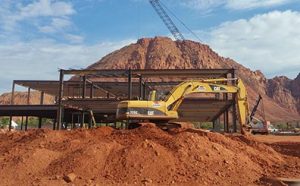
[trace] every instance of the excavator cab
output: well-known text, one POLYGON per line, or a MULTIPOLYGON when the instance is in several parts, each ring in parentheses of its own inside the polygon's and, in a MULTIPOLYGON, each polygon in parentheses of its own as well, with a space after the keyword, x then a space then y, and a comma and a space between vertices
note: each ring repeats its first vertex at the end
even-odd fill
POLYGON ((151 90, 153 91, 150 91, 149 98, 148 96, 148 101, 156 101, 156 90, 151 90))

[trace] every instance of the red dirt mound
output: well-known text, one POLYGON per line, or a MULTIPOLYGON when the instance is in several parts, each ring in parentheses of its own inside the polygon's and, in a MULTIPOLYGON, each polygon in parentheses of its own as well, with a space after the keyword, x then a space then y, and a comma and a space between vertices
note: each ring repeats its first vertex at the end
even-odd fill
POLYGON ((277 150, 250 137, 226 135, 189 129, 174 130, 168 133, 150 125, 146 125, 132 130, 117 130, 107 127, 103 127, 91 130, 81 129, 70 131, 33 130, 26 132, 0 133, 0 173, 1 185, 68 185, 67 181, 77 185, 138 184, 167 185, 173 183, 187 185, 272 185, 271 177, 300 177, 300 154, 288 151, 281 152, 280 146, 276 146, 277 150))

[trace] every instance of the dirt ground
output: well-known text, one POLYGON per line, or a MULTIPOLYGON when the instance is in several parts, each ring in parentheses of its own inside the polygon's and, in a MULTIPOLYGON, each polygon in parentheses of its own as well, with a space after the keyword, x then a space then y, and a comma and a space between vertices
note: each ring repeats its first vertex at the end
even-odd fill
POLYGON ((153 126, 148 125, 132 130, 117 130, 107 127, 103 127, 89 130, 81 129, 70 131, 32 130, 25 132, 18 132, 0 133, 0 175, 1 185, 167 185, 171 184, 178 185, 283 185, 282 183, 274 181, 274 177, 300 178, 300 142, 287 140, 274 141, 273 137, 225 135, 190 129, 175 130, 166 132, 153 126))
POLYGON ((253 137, 257 140, 261 142, 267 143, 282 142, 296 142, 300 143, 300 136, 287 136, 271 135, 254 135, 253 137))

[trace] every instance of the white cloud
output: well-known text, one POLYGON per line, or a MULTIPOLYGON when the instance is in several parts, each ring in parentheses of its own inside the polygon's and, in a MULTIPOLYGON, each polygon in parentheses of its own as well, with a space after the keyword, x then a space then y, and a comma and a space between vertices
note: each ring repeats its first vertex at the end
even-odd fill
POLYGON ((0 93, 6 91, 10 91, 12 81, 16 79, 47 79, 58 80, 58 68, 62 68, 66 69, 73 68, 84 68, 98 60, 105 55, 130 43, 135 42, 135 40, 128 39, 128 40, 113 42, 103 42, 93 45, 82 45, 61 44, 51 40, 38 40, 27 42, 21 42, 8 44, 4 45, 5 44, 0 45, 0 66, 1 64, 0 73, 0 93))
POLYGON ((63 31, 67 28, 68 28, 72 26, 72 22, 68 19, 64 18, 54 18, 52 19, 50 24, 45 26, 39 26, 38 28, 40 32, 47 33, 53 33, 61 31, 63 31))
POLYGON ((186 6, 194 9, 198 9, 206 11, 210 11, 217 7, 224 7, 228 9, 241 10, 248 9, 261 8, 265 8, 277 6, 293 2, 300 1, 298 0, 248 0, 185 0, 185 1, 181 3, 186 6))
POLYGON ((224 23, 211 31, 208 43, 218 52, 223 56, 230 57, 243 64, 253 69, 259 69, 266 73, 269 77, 274 75, 283 74, 296 76, 295 75, 300 72, 300 57, 299 53, 300 45, 300 12, 292 11, 275 11, 255 16, 248 20, 242 19, 236 21, 224 23))
POLYGON ((199 9, 203 11, 203 10, 205 11, 209 11, 214 8, 218 7, 225 4, 226 2, 226 0, 185 0, 187 1, 183 1, 182 4, 188 7, 195 9, 199 9))
POLYGON ((228 0, 226 6, 231 9, 239 9, 237 10, 244 9, 248 9, 264 7, 270 7, 277 6, 292 2, 291 0, 246 0, 248 1, 242 0, 228 0))
POLYGON ((39 0, 20 8, 20 12, 19 16, 21 20, 22 19, 30 17, 49 16, 57 17, 71 15, 75 13, 75 11, 70 3, 57 1, 49 0, 39 0))
POLYGON ((84 37, 77 35, 71 34, 67 34, 66 33, 65 38, 72 43, 82 43, 84 41, 84 37))
POLYGON ((73 8, 72 3, 66 2, 59 0, 53 1, 55 0, 42 0, 34 1, 28 4, 23 4, 17 1, 8 0, 4 0, 0 4, 0 23, 2 26, 1 30, 8 33, 17 32, 19 31, 19 24, 22 22, 36 27, 40 31, 44 33, 53 33, 63 29, 64 28, 69 27, 72 23, 70 20, 70 16, 77 12, 73 8), (50 24, 46 25, 47 22, 50 22, 50 24))

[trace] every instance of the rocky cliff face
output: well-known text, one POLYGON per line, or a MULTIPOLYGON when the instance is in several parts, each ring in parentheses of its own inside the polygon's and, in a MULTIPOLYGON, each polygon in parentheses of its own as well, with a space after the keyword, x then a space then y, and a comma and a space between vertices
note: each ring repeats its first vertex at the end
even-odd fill
POLYGON ((299 75, 293 80, 290 79, 284 76, 275 77, 275 78, 268 80, 268 96, 272 98, 278 103, 282 105, 286 106, 292 110, 296 111, 300 114, 300 72, 299 75))
POLYGON ((291 82, 290 89, 292 94, 296 100, 297 104, 296 106, 299 113, 300 113, 300 72, 297 77, 291 82))
POLYGON ((172 41, 171 39, 163 37, 155 37, 157 38, 140 39, 135 43, 116 51, 102 58, 102 59, 88 67, 90 69, 163 69, 179 69, 188 68, 197 69, 206 68, 210 69, 215 68, 235 68, 239 77, 246 83, 248 90, 251 108, 259 93, 263 96, 266 116, 268 120, 298 120, 300 117, 298 111, 300 111, 299 106, 300 92, 299 94, 300 84, 300 75, 293 81, 288 79, 276 78, 269 80, 259 71, 252 71, 249 69, 228 58, 223 58, 213 51, 209 46, 199 43, 191 41, 172 41))

